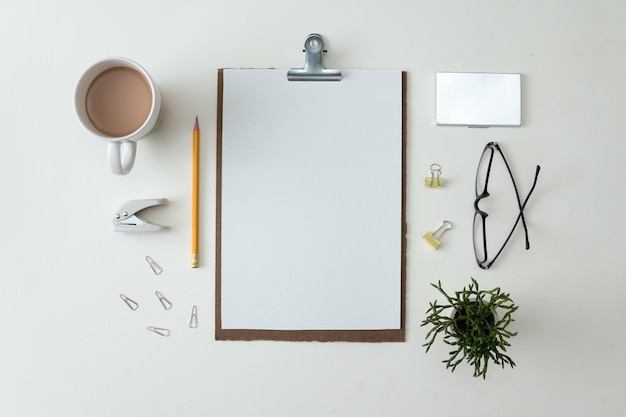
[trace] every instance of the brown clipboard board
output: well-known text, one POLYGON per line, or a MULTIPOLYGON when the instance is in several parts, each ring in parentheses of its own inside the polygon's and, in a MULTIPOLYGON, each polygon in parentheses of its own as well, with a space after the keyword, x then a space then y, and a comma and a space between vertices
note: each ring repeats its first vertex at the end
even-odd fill
POLYGON ((344 329, 291 329, 287 330, 277 329, 270 329, 224 328, 222 320, 222 291, 223 287, 222 262, 222 230, 223 166, 224 90, 224 69, 218 69, 217 119, 216 168, 216 246, 215 295, 215 340, 243 341, 262 340, 287 341, 351 342, 405 342, 406 318, 406 200, 406 146, 407 142, 406 125, 407 113, 406 106, 407 72, 401 71, 401 118, 402 122, 401 131, 401 155, 401 172, 397 172, 401 177, 401 192, 398 196, 401 201, 401 217, 398 222, 400 245, 400 253, 398 259, 400 266, 398 278, 399 282, 400 314, 399 327, 386 329, 358 329, 354 330, 344 329))

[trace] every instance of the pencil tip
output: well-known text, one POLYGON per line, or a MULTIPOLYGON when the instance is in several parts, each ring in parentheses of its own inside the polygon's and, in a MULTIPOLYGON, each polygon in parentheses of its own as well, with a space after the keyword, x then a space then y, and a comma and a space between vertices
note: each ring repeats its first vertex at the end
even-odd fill
POLYGON ((196 116, 194 127, 194 130, 197 130, 195 131, 199 130, 198 117, 196 116))

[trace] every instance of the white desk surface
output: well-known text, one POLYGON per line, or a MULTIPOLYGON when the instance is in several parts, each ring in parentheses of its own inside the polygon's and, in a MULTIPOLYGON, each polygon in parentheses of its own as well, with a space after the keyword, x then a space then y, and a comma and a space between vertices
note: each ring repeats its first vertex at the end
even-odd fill
POLYGON ((613 416, 623 413, 622 377, 626 371, 622 309, 626 269, 623 183, 626 173, 624 54, 626 3, 618 0, 562 3, 539 0, 508 2, 492 0, 433 2, 401 0, 377 1, 189 1, 173 2, 138 0, 98 2, 24 0, 0 0, 0 140, 1 229, 0 238, 0 415, 23 417, 126 416, 405 416, 439 414, 613 416), (315 31, 326 39, 325 65, 330 68, 399 69, 408 71, 408 177, 407 342, 379 344, 255 342, 215 342, 214 337, 214 235, 216 82, 219 67, 302 67, 304 38, 315 31), (72 106, 74 84, 85 67, 106 56, 125 56, 140 62, 160 84, 165 105, 160 129, 139 143, 136 165, 128 177, 116 177, 107 170, 105 143, 90 136, 78 123, 72 106), (448 348, 440 344, 425 355, 422 345, 426 329, 419 326, 429 302, 438 296, 428 284, 440 280, 453 291, 467 285, 472 275, 485 287, 502 286, 520 306, 514 325, 519 332, 509 352, 518 365, 514 370, 491 367, 486 381, 474 380, 466 366, 452 374, 441 365, 448 348), (542 166, 539 183, 526 211, 532 249, 524 251, 521 228, 493 270, 483 272, 475 264, 471 241, 475 167, 484 144, 497 139, 507 154, 523 195, 531 185, 535 163, 542 166), (435 126, 435 73, 445 71, 522 73, 522 127, 475 129, 435 126), (197 114, 202 128, 201 268, 190 269, 191 131, 197 114), (147 213, 151 221, 171 227, 166 233, 142 234, 113 233, 112 213, 122 203, 131 199, 168 197, 170 204, 147 213), (446 218, 455 225, 435 252, 420 238, 446 218), (443 166, 444 190, 426 190, 422 184, 434 161, 443 166), (152 256, 165 270, 159 277, 153 275, 143 257, 152 256), (124 306, 118 294, 132 295, 141 306, 134 312, 124 306), (165 312, 153 293, 159 289, 175 306, 165 312), (198 305, 199 328, 187 328, 191 306, 198 305), (148 332, 148 324, 172 329, 168 339, 148 332))

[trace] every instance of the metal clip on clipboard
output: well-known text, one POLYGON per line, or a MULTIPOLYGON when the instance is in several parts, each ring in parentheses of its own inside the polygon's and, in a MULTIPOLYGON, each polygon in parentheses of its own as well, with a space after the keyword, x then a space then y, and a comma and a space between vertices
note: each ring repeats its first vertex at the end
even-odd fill
POLYGON ((293 68, 288 71, 287 75, 288 81, 340 81, 342 76, 341 71, 323 68, 322 56, 324 51, 324 43, 321 35, 317 34, 311 34, 306 38, 304 46, 305 58, 305 63, 303 68, 293 68))

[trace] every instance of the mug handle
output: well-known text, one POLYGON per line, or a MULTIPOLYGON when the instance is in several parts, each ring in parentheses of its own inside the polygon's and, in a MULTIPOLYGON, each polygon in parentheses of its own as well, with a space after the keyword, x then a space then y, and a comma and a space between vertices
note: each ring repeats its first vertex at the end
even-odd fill
POLYGON ((123 142, 109 142, 107 155, 109 166, 113 173, 117 175, 125 175, 129 173, 134 165, 136 150, 136 142, 130 141, 123 142))

